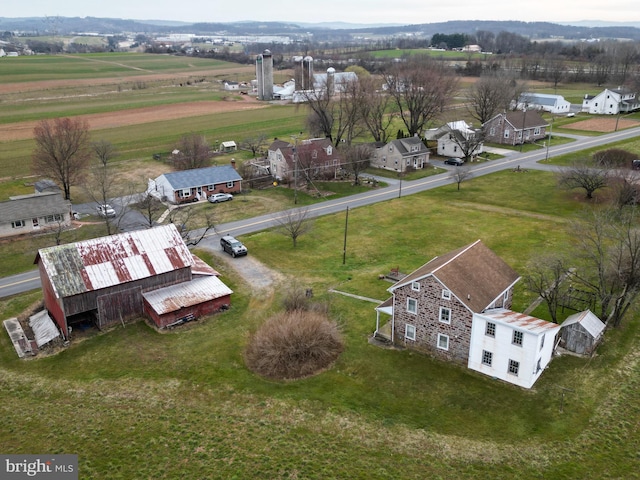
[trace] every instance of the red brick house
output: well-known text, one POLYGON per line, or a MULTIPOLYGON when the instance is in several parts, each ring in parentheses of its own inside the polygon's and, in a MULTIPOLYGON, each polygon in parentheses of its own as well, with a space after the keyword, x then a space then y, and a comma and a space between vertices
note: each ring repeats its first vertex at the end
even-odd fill
POLYGON ((546 137, 546 129, 549 125, 536 110, 528 110, 524 111, 519 110, 500 113, 483 124, 483 128, 485 133, 485 142, 489 142, 515 146, 525 143, 531 143, 542 140, 546 137))
POLYGON ((433 259, 390 287, 391 298, 377 307, 376 335, 399 345, 433 355, 446 360, 466 363, 469 357, 473 316, 488 309, 509 308, 512 302, 513 288, 520 277, 515 271, 479 240, 473 243, 433 259), (380 314, 392 315, 388 324, 381 325, 380 314))

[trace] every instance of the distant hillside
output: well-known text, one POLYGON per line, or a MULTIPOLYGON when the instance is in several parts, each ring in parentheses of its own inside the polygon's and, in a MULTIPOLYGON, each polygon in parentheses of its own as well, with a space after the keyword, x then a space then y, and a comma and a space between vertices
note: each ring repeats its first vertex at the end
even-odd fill
POLYGON ((356 25, 343 22, 321 23, 315 24, 307 23, 250 21, 227 23, 191 23, 161 20, 135 20, 89 17, 42 17, 12 18, 0 17, 0 31, 14 31, 42 34, 56 34, 65 35, 83 32, 90 32, 104 34, 141 33, 149 34, 186 33, 205 35, 245 35, 259 33, 263 35, 292 35, 313 32, 367 33, 384 36, 390 36, 411 33, 418 36, 429 37, 436 33, 449 34, 457 33, 472 34, 478 31, 489 31, 495 34, 505 31, 525 36, 531 39, 546 38, 584 39, 593 38, 623 38, 640 40, 640 27, 617 24, 592 26, 586 25, 564 25, 547 22, 494 21, 457 21, 412 25, 356 25))

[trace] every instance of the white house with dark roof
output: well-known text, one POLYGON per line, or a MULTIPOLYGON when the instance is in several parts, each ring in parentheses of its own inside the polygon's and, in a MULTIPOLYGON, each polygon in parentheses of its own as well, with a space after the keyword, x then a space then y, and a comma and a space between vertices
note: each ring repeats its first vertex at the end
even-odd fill
POLYGON ((582 111, 591 114, 602 114, 615 115, 621 113, 627 113, 640 109, 640 103, 636 97, 636 92, 624 87, 620 87, 613 89, 606 89, 594 96, 585 94, 582 105, 582 111))
POLYGON ((161 175, 154 180, 149 178, 147 192, 156 197, 169 202, 179 204, 206 200, 212 193, 239 193, 242 189, 242 178, 233 165, 200 168, 168 173, 161 175))
POLYGON ((7 201, 0 202, 0 237, 7 237, 67 227, 71 225, 71 204, 58 192, 42 192, 44 193, 16 196, 7 201))

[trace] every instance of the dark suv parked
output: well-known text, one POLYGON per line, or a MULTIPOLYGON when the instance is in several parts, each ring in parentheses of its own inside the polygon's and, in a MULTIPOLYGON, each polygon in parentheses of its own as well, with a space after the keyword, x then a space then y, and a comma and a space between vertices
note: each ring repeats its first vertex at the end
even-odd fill
POLYGON ((227 253, 234 257, 245 255, 247 255, 247 248, 238 240, 231 236, 223 236, 220 240, 221 248, 227 253))

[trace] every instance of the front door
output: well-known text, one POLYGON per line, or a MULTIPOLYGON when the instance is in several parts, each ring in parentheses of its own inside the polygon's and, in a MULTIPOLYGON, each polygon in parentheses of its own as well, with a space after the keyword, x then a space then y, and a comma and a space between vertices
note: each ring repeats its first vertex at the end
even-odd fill
POLYGON ((34 218, 32 219, 33 227, 35 229, 39 228, 39 220, 38 218, 34 218))

